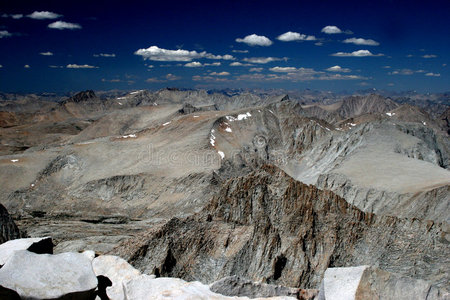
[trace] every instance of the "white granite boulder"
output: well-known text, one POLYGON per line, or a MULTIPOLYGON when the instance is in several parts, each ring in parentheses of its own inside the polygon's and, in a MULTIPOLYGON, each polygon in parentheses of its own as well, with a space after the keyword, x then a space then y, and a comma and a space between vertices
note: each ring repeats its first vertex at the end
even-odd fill
MULTIPOLYGON (((208 285, 205 285, 197 281, 193 282, 187 282, 181 279, 175 278, 154 278, 154 276, 142 275, 125 283, 124 288, 127 300, 140 300, 144 299, 163 300, 232 300, 230 299, 248 300, 248 297, 230 297, 215 293, 210 290, 208 285)), ((285 296, 280 297, 260 298, 253 298, 256 299, 289 300, 295 300, 296 298, 285 296)))
POLYGON ((56 255, 42 254, 37 254, 24 250, 19 251, 15 251, 0 270, 0 295, 4 294, 9 291, 13 291, 22 298, 27 299, 89 299, 94 292, 97 286, 97 278, 93 271, 91 262, 84 254, 70 252, 56 255))
POLYGON ((0 265, 4 265, 8 259, 15 251, 20 250, 28 250, 28 251, 40 254, 53 254, 53 245, 51 237, 39 237, 37 238, 26 238, 11 240, 4 243, 0 245, 0 265))
POLYGON ((119 257, 115 256, 107 255, 102 255, 94 258, 92 263, 94 271, 97 276, 102 275, 108 277, 112 283, 112 287, 107 287, 106 292, 108 296, 111 300, 121 300, 125 299, 123 288, 123 283, 135 278, 141 275, 141 272, 136 269, 123 259, 119 257))

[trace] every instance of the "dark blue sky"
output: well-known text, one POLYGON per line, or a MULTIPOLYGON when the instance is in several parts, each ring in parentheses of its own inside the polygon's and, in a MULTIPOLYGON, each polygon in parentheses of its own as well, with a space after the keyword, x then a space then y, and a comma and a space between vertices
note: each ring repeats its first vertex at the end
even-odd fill
POLYGON ((233 1, 15 1, 0 1, 0 91, 9 92, 75 91, 86 89, 102 90, 119 89, 154 89, 168 86, 191 88, 273 88, 302 89, 306 88, 337 91, 370 88, 432 92, 448 91, 450 79, 450 1, 233 1))

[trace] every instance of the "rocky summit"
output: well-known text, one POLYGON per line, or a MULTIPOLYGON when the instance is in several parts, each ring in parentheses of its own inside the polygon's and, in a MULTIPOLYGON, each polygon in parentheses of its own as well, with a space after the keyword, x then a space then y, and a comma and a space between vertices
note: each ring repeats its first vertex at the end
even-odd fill
POLYGON ((0 94, 0 299, 188 299, 450 299, 450 143, 448 127, 449 98, 442 96, 436 104, 425 95, 410 97, 369 93, 345 94, 251 90, 186 90, 170 88, 153 91, 144 90, 104 92, 84 91, 61 97, 0 94))

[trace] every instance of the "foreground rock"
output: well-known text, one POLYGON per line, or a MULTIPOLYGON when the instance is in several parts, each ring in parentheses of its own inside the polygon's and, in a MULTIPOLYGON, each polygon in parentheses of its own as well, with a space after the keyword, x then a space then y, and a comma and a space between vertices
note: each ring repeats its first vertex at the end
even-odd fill
POLYGON ((103 255, 95 258, 92 262, 92 264, 94 271, 97 276, 101 275, 105 276, 111 280, 112 286, 107 288, 106 292, 109 298, 113 300, 119 300, 126 299, 124 294, 123 287, 123 283, 138 277, 141 273, 120 257, 107 255, 103 255))
POLYGON ((319 295, 319 300, 353 300, 376 299, 394 299, 398 300, 421 299, 427 300, 438 299, 447 299, 450 295, 432 287, 429 282, 403 277, 369 266, 360 266, 358 267, 336 268, 329 268, 325 273, 319 295))
POLYGON ((5 207, 1 204, 0 205, 0 244, 10 240, 15 239, 22 237, 22 235, 20 231, 12 219, 5 207))
POLYGON ((113 251, 130 262, 144 273, 172 277, 179 277, 189 281, 197 280, 208 284, 226 276, 237 275, 251 280, 286 286, 308 288, 318 288, 328 267, 364 265, 376 265, 387 271, 428 281, 438 286, 446 286, 449 280, 450 256, 448 245, 449 229, 445 223, 379 216, 361 211, 330 191, 323 191, 295 180, 274 166, 264 166, 259 170, 242 177, 232 178, 224 182, 222 189, 202 212, 193 217, 172 220, 153 227, 145 234, 124 243, 113 251))
POLYGON ((251 281, 237 276, 230 276, 221 279, 211 284, 210 287, 211 291, 228 296, 246 296, 251 298, 262 297, 289 296, 301 299, 314 299, 318 292, 318 290, 305 290, 297 288, 284 287, 279 285, 274 285, 251 281))
MULTIPOLYGON (((208 286, 198 282, 189 282, 176 278, 154 278, 154 276, 142 275, 135 279, 131 280, 124 284, 124 288, 127 300, 135 300, 148 299, 150 298, 156 300, 160 299, 195 300, 225 300, 238 299, 243 300, 250 299, 247 297, 229 297, 218 294, 211 291, 208 286)), ((292 297, 285 296, 283 297, 259 298, 253 298, 256 299, 290 300, 297 299, 292 297)))
POLYGON ((53 245, 51 237, 39 237, 37 238, 29 238, 17 239, 9 241, 0 245, 0 265, 4 265, 7 260, 13 255, 15 251, 22 250, 27 250, 34 253, 41 254, 53 254, 53 245))
POLYGON ((15 252, 0 270, 0 295, 2 295, 2 299, 18 299, 14 297, 19 296, 26 299, 57 299, 67 297, 63 299, 88 299, 92 296, 97 285, 97 279, 92 269, 91 261, 83 254, 75 253, 65 253, 56 255, 42 254, 37 254, 24 250, 15 252))

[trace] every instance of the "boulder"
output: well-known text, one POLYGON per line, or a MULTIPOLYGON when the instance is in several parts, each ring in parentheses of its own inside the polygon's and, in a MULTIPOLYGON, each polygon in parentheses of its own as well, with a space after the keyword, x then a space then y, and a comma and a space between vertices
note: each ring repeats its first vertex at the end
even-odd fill
POLYGON ((20 238, 22 235, 20 231, 9 214, 5 207, 1 204, 0 205, 0 244, 10 240, 20 238))
POLYGON ((446 299, 450 294, 432 287, 430 283, 426 281, 402 276, 392 273, 370 266, 358 266, 352 267, 328 268, 324 275, 319 294, 319 300, 352 300, 375 299, 394 299, 398 300, 407 299, 425 299, 429 300, 434 299, 446 299))
MULTIPOLYGON (((197 281, 193 282, 187 282, 181 279, 175 278, 156 278, 146 275, 142 275, 123 284, 127 300, 152 299, 156 300, 161 299, 194 300, 228 300, 235 299, 245 300, 250 299, 247 297, 230 297, 218 294, 211 291, 208 286, 197 281)), ((261 298, 253 298, 256 299, 293 300, 297 298, 285 296, 283 297, 261 298)))
POLYGON ((285 286, 255 282, 235 275, 233 276, 225 277, 211 284, 210 287, 211 291, 228 296, 246 296, 251 298, 260 297, 289 296, 304 299, 313 299, 315 295, 317 295, 318 290, 303 290, 299 288, 283 287, 285 286))
POLYGON ((83 254, 70 252, 56 255, 42 254, 37 254, 24 250, 19 251, 15 251, 10 258, 0 270, 0 295, 9 295, 1 299, 16 299, 13 295, 28 299, 88 299, 93 296, 95 288, 97 287, 97 279, 92 269, 91 261, 83 254))
POLYGON ((4 243, 0 245, 0 265, 4 265, 7 260, 12 256, 15 251, 20 250, 27 250, 34 253, 41 254, 53 254, 53 245, 51 237, 39 237, 37 238, 27 238, 11 240, 4 243))
POLYGON ((111 280, 112 286, 106 288, 106 292, 108 296, 111 300, 120 300, 125 299, 123 288, 123 283, 140 276, 141 272, 137 270, 122 258, 116 256, 106 255, 102 255, 94 258, 92 264, 94 272, 97 276, 103 275, 111 280))

